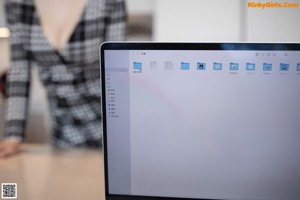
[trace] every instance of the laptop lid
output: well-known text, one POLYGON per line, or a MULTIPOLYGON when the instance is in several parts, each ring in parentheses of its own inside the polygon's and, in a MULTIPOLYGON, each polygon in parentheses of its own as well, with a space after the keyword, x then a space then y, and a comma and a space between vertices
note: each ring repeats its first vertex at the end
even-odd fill
POLYGON ((300 44, 200 43, 104 43, 101 47, 102 105, 103 111, 103 139, 104 145, 106 200, 141 199, 165 199, 170 198, 191 199, 300 199, 300 155, 300 44))

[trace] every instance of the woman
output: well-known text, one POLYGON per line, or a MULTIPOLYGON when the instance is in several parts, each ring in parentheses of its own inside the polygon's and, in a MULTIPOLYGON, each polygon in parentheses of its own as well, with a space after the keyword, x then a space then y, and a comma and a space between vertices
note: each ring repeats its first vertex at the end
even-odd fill
POLYGON ((18 152, 19 143, 24 140, 24 131, 26 120, 30 80, 30 68, 32 64, 37 64, 40 78, 46 89, 52 119, 53 135, 53 142, 56 146, 65 148, 70 147, 82 146, 101 147, 101 118, 100 95, 100 76, 98 50, 100 43, 107 40, 123 40, 125 34, 126 16, 124 0, 10 0, 6 0, 7 23, 11 31, 11 68, 7 76, 5 140, 0 145, 0 157, 6 156, 18 152))

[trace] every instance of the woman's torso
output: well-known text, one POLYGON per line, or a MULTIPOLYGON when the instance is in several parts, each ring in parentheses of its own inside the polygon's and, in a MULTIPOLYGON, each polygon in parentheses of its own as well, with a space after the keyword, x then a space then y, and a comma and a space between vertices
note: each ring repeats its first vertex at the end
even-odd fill
POLYGON ((80 18, 84 11, 87 0, 62 0, 64 1, 58 0, 33 0, 34 4, 40 20, 40 24, 42 28, 44 33, 50 44, 59 52, 65 45, 77 24, 80 18))
POLYGON ((48 20, 48 25, 52 23, 52 26, 60 31, 62 30, 60 26, 69 22, 74 24, 68 27, 68 30, 62 32, 61 37, 59 33, 49 31, 46 27, 47 33, 42 25, 44 19, 46 15, 40 16, 37 8, 34 4, 33 0, 28 1, 28 12, 25 11, 26 17, 29 25, 26 29, 27 42, 26 49, 31 53, 33 62, 34 60, 38 65, 45 66, 58 64, 61 62, 79 64, 86 64, 95 62, 98 58, 98 50, 100 43, 105 40, 105 27, 107 11, 107 0, 81 0, 83 5, 78 4, 77 11, 69 15, 76 18, 75 14, 81 13, 78 19, 66 20, 61 24, 59 23, 56 24, 51 22, 53 20, 48 20))
MULTIPOLYGON (((100 93, 100 75, 98 53, 99 44, 105 39, 106 0, 89 0, 85 2, 83 0, 78 4, 77 11, 73 13, 80 13, 79 18, 72 21, 66 20, 62 23, 52 24, 52 28, 57 28, 60 32, 60 27, 69 22, 73 23, 61 36, 56 32, 47 31, 42 25, 43 16, 38 14, 45 8, 40 7, 39 11, 32 0, 27 9, 31 9, 31 17, 28 11, 28 19, 32 25, 27 27, 29 40, 25 47, 29 53, 31 61, 37 63, 40 78, 45 86, 49 100, 50 110, 54 134, 54 142, 59 146, 75 146, 84 144, 95 141, 100 142, 101 136, 100 124, 101 120, 100 93)), ((51 19, 47 22, 45 18, 44 25, 51 24, 51 19)))

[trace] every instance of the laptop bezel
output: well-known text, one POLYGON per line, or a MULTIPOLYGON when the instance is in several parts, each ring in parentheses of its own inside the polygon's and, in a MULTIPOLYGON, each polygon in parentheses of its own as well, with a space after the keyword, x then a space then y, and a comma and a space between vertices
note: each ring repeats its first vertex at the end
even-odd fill
POLYGON ((176 43, 152 42, 106 42, 101 44, 99 52, 100 54, 100 63, 101 85, 102 124, 103 138, 102 136, 103 148, 104 167, 105 189, 105 196, 106 200, 159 200, 157 199, 163 200, 178 199, 182 200, 186 199, 193 200, 203 200, 206 198, 186 198, 172 197, 150 196, 129 195, 109 194, 108 165, 107 138, 107 129, 106 122, 107 124, 106 113, 106 97, 105 66, 105 62, 104 51, 107 50, 224 50, 259 51, 300 51, 300 43, 182 43, 184 42, 176 43))

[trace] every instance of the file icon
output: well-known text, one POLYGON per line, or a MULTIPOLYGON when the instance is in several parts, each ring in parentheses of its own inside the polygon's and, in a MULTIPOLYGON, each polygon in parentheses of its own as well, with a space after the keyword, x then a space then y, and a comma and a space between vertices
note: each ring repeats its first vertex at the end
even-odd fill
POLYGON ((289 64, 281 63, 280 64, 280 71, 288 71, 289 69, 289 64))
POLYGON ((157 66, 157 62, 155 61, 151 61, 150 64, 150 70, 156 70, 157 66))
POLYGON ((270 63, 263 63, 263 71, 272 71, 272 64, 270 63))
POLYGON ((300 71, 300 63, 298 63, 297 66, 297 71, 300 71))
POLYGON ((246 70, 249 71, 254 71, 255 69, 255 64, 253 63, 247 63, 246 66, 246 70))
POLYGON ((181 62, 181 70, 189 70, 189 63, 183 62, 181 62))
POLYGON ((206 70, 206 63, 203 63, 197 62, 197 70, 206 70))
POLYGON ((213 65, 213 70, 222 70, 222 63, 220 63, 214 62, 213 65))
POLYGON ((141 72, 142 70, 142 63, 140 62, 133 62, 133 71, 137 72, 141 72))
POLYGON ((239 67, 239 64, 237 63, 230 63, 230 70, 237 71, 239 67))
POLYGON ((173 63, 170 61, 166 61, 165 64, 165 70, 172 70, 173 68, 173 63))

